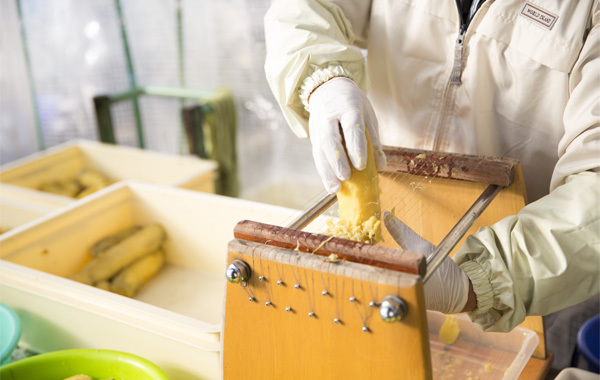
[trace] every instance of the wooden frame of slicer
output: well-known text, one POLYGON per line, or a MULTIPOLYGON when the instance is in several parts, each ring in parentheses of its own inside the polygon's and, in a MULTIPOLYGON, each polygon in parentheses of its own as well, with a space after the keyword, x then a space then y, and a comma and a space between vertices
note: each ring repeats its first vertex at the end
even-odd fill
MULTIPOLYGON (((382 211, 396 209, 396 215, 422 237, 437 245, 436 251, 427 260, 420 254, 400 249, 383 227, 383 242, 373 245, 302 231, 321 212, 335 202, 335 196, 327 196, 286 227, 263 224, 251 221, 241 221, 234 229, 235 238, 229 245, 226 298, 222 342, 222 369, 224 379, 368 379, 373 378, 430 379, 434 377, 430 352, 423 284, 447 255, 452 255, 468 235, 507 216, 516 214, 527 202, 521 167, 517 160, 512 159, 384 147, 389 164, 380 177, 382 211), (385 194, 410 194, 410 197, 386 197, 385 194), (401 209, 414 210, 407 215, 401 215, 401 209), (419 217, 427 213, 429 218, 419 217)), ((522 325, 537 332, 540 342, 533 356, 540 361, 533 378, 541 378, 549 366, 541 317, 528 317, 522 325)))

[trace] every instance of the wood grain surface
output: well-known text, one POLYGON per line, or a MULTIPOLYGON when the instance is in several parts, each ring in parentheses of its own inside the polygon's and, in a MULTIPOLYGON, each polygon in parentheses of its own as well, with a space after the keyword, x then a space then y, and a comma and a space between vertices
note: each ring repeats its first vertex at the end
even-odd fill
POLYGON ((383 268, 417 274, 423 276, 426 269, 426 262, 424 256, 417 253, 396 248, 374 245, 323 235, 310 233, 278 226, 266 224, 248 220, 238 222, 234 229, 234 237, 236 238, 299 251, 317 254, 323 256, 329 256, 334 254, 341 260, 346 260, 383 268))
POLYGON ((515 167, 519 164, 517 159, 461 154, 452 154, 445 152, 440 152, 385 146, 383 150, 387 158, 387 166, 383 172, 388 173, 408 173, 423 176, 464 180, 474 182, 504 186, 510 186, 513 180, 515 167))

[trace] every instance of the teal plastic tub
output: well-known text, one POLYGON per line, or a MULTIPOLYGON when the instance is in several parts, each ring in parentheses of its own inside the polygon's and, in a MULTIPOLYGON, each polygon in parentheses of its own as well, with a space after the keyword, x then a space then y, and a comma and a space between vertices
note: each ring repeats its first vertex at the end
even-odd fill
POLYGON ((14 350, 17 346, 21 335, 21 326, 19 318, 13 309, 4 304, 0 303, 0 365, 3 366, 11 362, 11 356, 14 350))
POLYGON ((95 380, 115 378, 121 380, 168 380, 167 375, 155 364, 141 357, 128 353, 118 351, 97 349, 72 349, 45 353, 16 361, 0 368, 0 380, 20 380, 24 379, 31 380, 60 380, 80 374, 88 375, 95 380))

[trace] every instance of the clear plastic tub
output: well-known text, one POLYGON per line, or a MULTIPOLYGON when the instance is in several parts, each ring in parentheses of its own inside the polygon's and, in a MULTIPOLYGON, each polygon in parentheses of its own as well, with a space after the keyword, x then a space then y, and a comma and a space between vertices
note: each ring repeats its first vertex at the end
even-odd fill
POLYGON ((467 379, 476 380, 510 380, 517 379, 533 353, 539 341, 537 334, 531 330, 518 327, 507 333, 485 332, 465 315, 458 315, 452 316, 456 321, 460 332, 456 341, 450 345, 446 345, 441 342, 439 331, 447 316, 433 311, 428 311, 428 321, 432 364, 434 379, 439 380, 467 379))

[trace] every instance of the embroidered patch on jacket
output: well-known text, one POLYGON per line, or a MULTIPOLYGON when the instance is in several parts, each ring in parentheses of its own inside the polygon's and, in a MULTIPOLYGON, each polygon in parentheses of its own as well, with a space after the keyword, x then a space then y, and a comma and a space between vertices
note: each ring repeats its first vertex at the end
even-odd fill
POLYGON ((538 25, 549 30, 552 28, 558 18, 558 16, 528 2, 524 6, 521 11, 521 15, 531 21, 532 21, 538 25))

